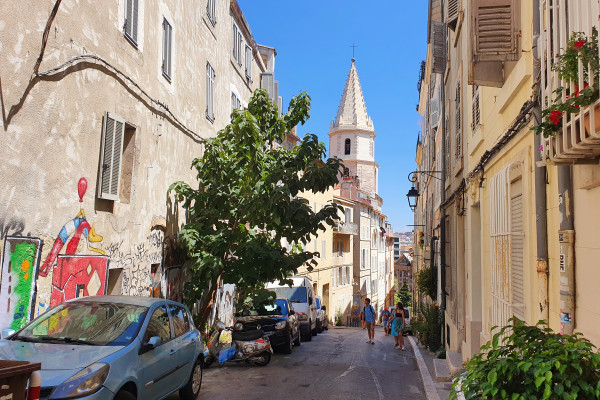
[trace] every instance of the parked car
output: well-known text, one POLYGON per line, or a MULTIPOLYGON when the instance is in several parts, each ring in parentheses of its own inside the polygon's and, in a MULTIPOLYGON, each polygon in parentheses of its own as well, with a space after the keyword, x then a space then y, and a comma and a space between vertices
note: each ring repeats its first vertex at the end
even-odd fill
POLYGON ((328 320, 328 316, 326 310, 326 306, 322 304, 322 302, 321 298, 317 296, 316 298, 317 318, 317 333, 321 333, 323 330, 327 330, 328 328, 329 321, 328 320))
POLYGON ((283 299, 277 298, 272 306, 268 305, 263 307, 255 307, 237 316, 234 326, 234 332, 244 332, 256 330, 262 330, 269 339, 274 349, 285 354, 291 354, 294 345, 299 346, 301 343, 299 320, 289 299, 283 299))
POLYGON ((72 299, 49 310, 16 332, 8 329, 3 331, 0 341, 0 360, 23 360, 41 363, 41 399, 131 400, 138 399, 162 399, 177 391, 184 400, 196 399, 202 383, 202 342, 200 332, 194 327, 192 317, 187 307, 179 303, 157 298, 126 296, 96 296, 72 299))
POLYGON ((278 298, 285 298, 289 299, 299 317, 302 340, 307 341, 311 341, 313 336, 317 336, 317 330, 316 326, 317 318, 317 312, 316 303, 312 281, 307 277, 294 277, 289 278, 293 283, 291 287, 280 282, 272 282, 266 285, 267 289, 276 293, 278 298))
MULTIPOLYGON (((405 319, 404 317, 404 324, 403 333, 407 335, 412 335, 411 320, 411 314, 409 309, 405 307, 404 308, 403 307, 405 319)), ((396 307, 394 306, 390 308, 390 311, 391 315, 394 315, 396 307)))

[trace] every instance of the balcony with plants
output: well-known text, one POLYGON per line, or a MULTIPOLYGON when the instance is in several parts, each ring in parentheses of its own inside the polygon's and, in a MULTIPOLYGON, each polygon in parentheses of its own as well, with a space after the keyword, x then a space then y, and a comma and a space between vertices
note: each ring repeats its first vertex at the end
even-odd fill
POLYGON ((598 45, 598 36, 597 21, 593 20, 592 15, 598 15, 598 1, 581 0, 568 9, 565 4, 551 6, 549 1, 542 1, 540 10, 542 23, 539 47, 541 62, 540 80, 542 95, 540 100, 542 108, 542 118, 533 129, 538 134, 543 135, 542 145, 539 150, 548 164, 566 164, 597 163, 600 156, 600 57, 598 45))

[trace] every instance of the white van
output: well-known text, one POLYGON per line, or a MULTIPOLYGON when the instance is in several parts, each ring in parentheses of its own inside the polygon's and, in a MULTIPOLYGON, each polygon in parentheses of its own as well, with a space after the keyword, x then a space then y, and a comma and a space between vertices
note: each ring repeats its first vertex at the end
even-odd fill
POLYGON ((272 282, 266 285, 267 289, 273 291, 277 294, 277 298, 285 298, 289 299, 300 320, 300 328, 302 340, 307 341, 311 341, 313 336, 317 336, 317 310, 315 297, 312 280, 306 277, 292 277, 293 285, 291 287, 278 281, 272 282))

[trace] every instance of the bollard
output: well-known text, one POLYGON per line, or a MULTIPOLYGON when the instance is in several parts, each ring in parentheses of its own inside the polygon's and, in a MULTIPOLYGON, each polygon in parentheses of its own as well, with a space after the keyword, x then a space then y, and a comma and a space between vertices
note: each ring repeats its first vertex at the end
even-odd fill
POLYGON ((27 400, 39 400, 40 395, 41 383, 41 376, 39 371, 33 371, 30 376, 29 381, 29 386, 28 391, 27 400))

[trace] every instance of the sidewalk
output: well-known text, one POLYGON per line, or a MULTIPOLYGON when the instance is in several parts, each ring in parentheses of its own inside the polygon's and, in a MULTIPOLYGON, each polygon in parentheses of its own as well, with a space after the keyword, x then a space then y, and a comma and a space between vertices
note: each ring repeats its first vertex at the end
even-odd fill
POLYGON ((446 400, 449 396, 451 388, 451 382, 435 382, 433 375, 433 360, 435 356, 419 343, 417 339, 413 336, 408 336, 406 337, 413 348, 421 376, 426 392, 427 400, 446 400))

